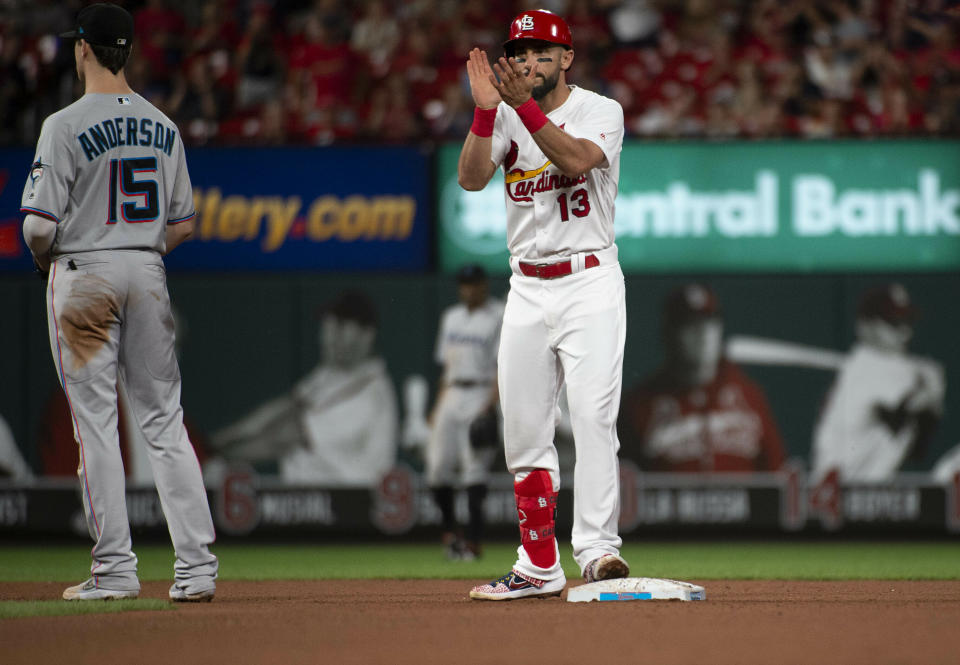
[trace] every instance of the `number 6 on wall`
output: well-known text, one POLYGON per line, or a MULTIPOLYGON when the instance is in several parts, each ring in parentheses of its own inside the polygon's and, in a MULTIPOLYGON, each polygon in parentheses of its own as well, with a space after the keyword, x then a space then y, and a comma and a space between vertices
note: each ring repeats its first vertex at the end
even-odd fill
POLYGON ((154 179, 137 180, 137 174, 157 173, 157 157, 143 157, 139 158, 112 159, 110 163, 109 201, 107 215, 107 224, 117 223, 118 203, 117 186, 123 195, 129 197, 144 197, 140 200, 127 201, 119 205, 121 218, 128 223, 152 222, 158 218, 158 182, 154 179))

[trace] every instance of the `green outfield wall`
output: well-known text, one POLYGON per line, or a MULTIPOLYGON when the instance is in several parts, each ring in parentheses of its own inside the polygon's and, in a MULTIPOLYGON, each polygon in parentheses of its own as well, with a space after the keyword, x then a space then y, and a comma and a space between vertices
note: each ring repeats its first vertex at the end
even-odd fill
MULTIPOLYGON (((956 342, 960 319, 960 142, 890 142, 742 143, 629 143, 624 150, 617 227, 626 280, 628 322, 623 381, 626 390, 650 376, 662 361, 661 316, 663 299, 675 288, 694 279, 712 286, 722 306, 725 334, 753 336, 845 353, 854 341, 856 310, 866 289, 896 280, 907 289, 919 313, 909 351, 941 364, 947 381, 944 411, 927 449, 903 466, 905 471, 928 472, 942 454, 960 444, 960 346, 956 342)), ((442 309, 456 301, 456 285, 449 273, 465 261, 480 261, 492 269, 492 294, 503 298, 508 290, 503 193, 497 183, 478 193, 463 192, 456 184, 457 146, 445 146, 424 158, 419 182, 433 183, 417 200, 429 256, 422 267, 340 270, 334 265, 303 270, 314 260, 308 220, 295 219, 290 229, 303 227, 292 264, 256 257, 261 241, 193 240, 191 267, 168 263, 171 296, 183 327, 179 332, 184 412, 202 436, 219 430, 289 389, 318 365, 320 311, 346 289, 361 289, 373 300, 379 324, 376 343, 399 395, 405 379, 419 373, 435 388, 438 372, 432 356, 442 309), (221 243, 210 255, 202 250, 205 243, 221 243)), ((60 392, 47 336, 44 285, 24 268, 0 274, 0 411, 23 455, 38 474, 44 471, 38 445, 48 402, 60 392)), ((814 425, 836 373, 809 367, 756 365, 743 368, 766 395, 790 457, 802 464, 809 462, 814 425)), ((16 211, 5 209, 5 238, 20 262, 25 257, 16 211)), ((329 193, 319 171, 311 201, 329 193)), ((196 175, 210 186, 224 186, 208 174, 196 175)), ((372 262, 375 249, 355 250, 372 262)), ((371 185, 368 196, 380 196, 382 187, 371 185)))
MULTIPOLYGON (((218 274, 179 273, 169 275, 171 297, 183 324, 180 336, 184 411, 200 431, 209 433, 227 425, 264 402, 284 392, 316 366, 319 358, 319 310, 347 288, 361 289, 372 298, 380 321, 376 344, 399 391, 406 377, 420 373, 434 385, 439 374, 433 356, 440 313, 457 298, 454 280, 441 275, 218 274)), ((947 388, 944 416, 925 455, 907 467, 916 470, 929 469, 940 454, 960 442, 960 346, 955 342, 960 325, 960 273, 868 274, 850 275, 629 275, 626 282, 628 324, 624 364, 624 388, 629 388, 649 376, 663 359, 660 331, 662 301, 671 290, 693 278, 708 282, 723 306, 725 334, 759 336, 845 352, 853 342, 855 312, 864 289, 895 278, 908 289, 920 313, 911 347, 913 353, 935 359, 945 367, 947 388)), ((0 310, 5 313, 0 330, 0 414, 7 420, 26 459, 40 469, 36 446, 46 402, 59 388, 47 336, 43 285, 34 277, 0 278, 0 310)), ((809 457, 814 424, 835 376, 833 372, 800 367, 749 366, 744 369, 765 391, 790 455, 805 460, 809 457)), ((497 276, 491 282, 492 293, 503 298, 508 290, 507 277, 497 276)))

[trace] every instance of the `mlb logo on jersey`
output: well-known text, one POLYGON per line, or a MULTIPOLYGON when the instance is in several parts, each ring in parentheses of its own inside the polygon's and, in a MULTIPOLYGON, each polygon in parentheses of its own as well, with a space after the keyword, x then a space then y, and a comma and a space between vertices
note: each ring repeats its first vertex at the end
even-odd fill
POLYGON ((123 97, 118 97, 117 100, 120 105, 130 105, 131 103, 130 98, 125 96, 123 97))

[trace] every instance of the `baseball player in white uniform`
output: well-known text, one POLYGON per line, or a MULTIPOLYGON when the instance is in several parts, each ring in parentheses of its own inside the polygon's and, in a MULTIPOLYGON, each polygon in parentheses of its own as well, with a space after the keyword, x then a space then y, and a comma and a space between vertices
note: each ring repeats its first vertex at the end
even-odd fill
POLYGON ((942 416, 946 386, 943 368, 937 361, 908 353, 908 344, 913 332, 915 310, 906 289, 899 282, 871 288, 863 296, 857 312, 857 341, 841 365, 814 432, 811 478, 814 483, 820 482, 830 471, 837 471, 842 482, 881 482, 891 479, 910 456, 920 459, 942 416))
POLYGON ((561 18, 544 10, 522 12, 511 24, 505 56, 490 67, 486 54, 478 48, 470 52, 467 69, 476 107, 474 123, 464 143, 458 166, 458 181, 466 190, 482 190, 498 167, 504 168, 508 244, 512 273, 501 334, 498 367, 506 462, 514 477, 521 538, 517 561, 505 576, 471 590, 470 598, 492 600, 559 595, 566 586, 554 530, 560 474, 554 438, 560 388, 565 381, 577 457, 574 474, 573 554, 586 582, 628 576, 628 565, 619 555, 619 490, 616 424, 620 399, 626 322, 624 284, 614 241, 614 209, 624 128, 622 107, 615 101, 566 83, 565 76, 575 58, 569 28, 561 18))
POLYGON ((86 90, 78 101, 45 119, 34 162, 23 193, 24 235, 39 269, 48 270, 47 301, 50 342, 58 374, 69 404, 79 453, 79 475, 88 528, 94 540, 90 580, 64 590, 65 600, 134 598, 140 589, 126 510, 124 474, 117 431, 117 380, 122 381, 149 449, 156 484, 175 550, 175 581, 168 594, 174 601, 205 601, 213 598, 219 561, 208 549, 214 538, 214 528, 197 459, 184 427, 180 402, 181 379, 174 349, 174 329, 162 257, 193 233, 194 208, 183 145, 174 123, 128 87, 123 70, 133 39, 133 19, 127 11, 113 4, 93 4, 80 12, 75 30, 61 36, 74 39, 77 73, 86 90))
POLYGON ((224 457, 250 461, 277 460, 280 477, 288 484, 333 487, 376 487, 395 464, 398 421, 396 393, 384 359, 373 351, 377 330, 377 317, 373 303, 364 292, 352 289, 343 292, 324 309, 318 333, 321 362, 284 394, 268 401, 212 436, 212 444, 224 457))
POLYGON ((426 450, 426 478, 441 515, 441 525, 448 558, 469 560, 479 556, 484 525, 483 504, 487 492, 488 476, 497 441, 477 441, 471 439, 471 424, 490 413, 492 422, 496 422, 495 410, 499 395, 497 384, 497 357, 504 306, 501 300, 489 296, 486 273, 480 265, 467 264, 457 272, 460 302, 443 313, 438 333, 435 359, 444 369, 431 419, 432 427, 426 450), (454 492, 459 483, 467 489, 469 521, 465 540, 459 533, 454 512, 454 492))

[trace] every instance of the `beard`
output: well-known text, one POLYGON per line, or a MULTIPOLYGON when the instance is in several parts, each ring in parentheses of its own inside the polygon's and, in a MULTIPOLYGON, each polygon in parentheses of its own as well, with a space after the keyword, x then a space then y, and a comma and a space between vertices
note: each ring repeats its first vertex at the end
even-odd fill
POLYGON ((559 81, 559 75, 560 71, 559 69, 550 77, 545 77, 542 83, 535 85, 531 93, 533 98, 538 101, 542 100, 546 96, 555 89, 559 81))

